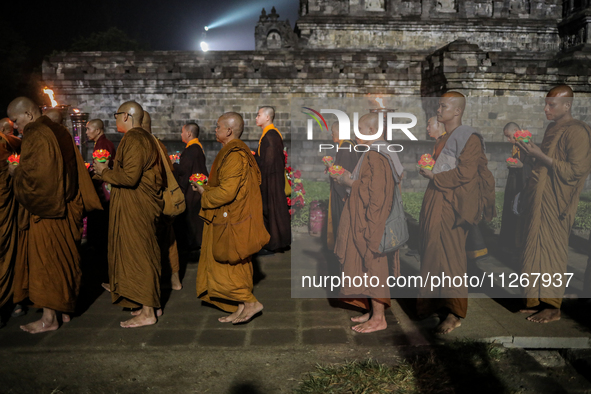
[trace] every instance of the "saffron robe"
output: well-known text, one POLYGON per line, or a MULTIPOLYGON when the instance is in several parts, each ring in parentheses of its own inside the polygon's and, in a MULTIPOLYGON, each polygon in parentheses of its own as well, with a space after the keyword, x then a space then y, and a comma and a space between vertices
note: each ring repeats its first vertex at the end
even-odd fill
POLYGON ((14 173, 13 183, 16 199, 23 208, 19 212, 19 240, 14 282, 14 303, 20 303, 28 297, 35 307, 46 308, 68 313, 74 313, 81 280, 79 245, 81 239, 83 210, 90 211, 101 208, 100 202, 84 165, 83 159, 67 129, 60 124, 55 123, 44 115, 24 127, 20 163, 14 173))
POLYGON ((263 200, 263 211, 265 227, 272 238, 264 248, 272 251, 286 249, 291 243, 291 218, 285 192, 285 168, 284 147, 282 138, 277 130, 273 129, 271 124, 269 128, 265 129, 257 151, 255 157, 261 172, 262 181, 260 187, 263 200))
POLYGON ((132 308, 144 305, 160 309, 160 290, 161 258, 157 235, 157 230, 163 208, 163 194, 164 180, 162 174, 163 165, 156 141, 152 135, 140 128, 134 128, 126 132, 120 143, 115 157, 113 170, 106 169, 98 178, 111 184, 110 216, 109 227, 109 271, 112 300, 114 304, 132 308))
POLYGON ((553 286, 560 283, 557 279, 552 279, 552 286, 543 287, 540 279, 534 288, 532 281, 524 293, 527 299, 526 304, 528 308, 535 307, 541 302, 560 309, 567 279, 563 274, 567 271, 569 234, 574 221, 580 195, 587 177, 591 171, 591 128, 586 124, 577 120, 573 120, 561 126, 551 123, 546 130, 541 146, 542 151, 553 160, 551 169, 539 162, 534 167, 525 190, 524 211, 519 233, 525 237, 521 256, 523 273, 531 274, 535 273, 555 275, 562 277, 561 286, 553 286))
POLYGON ((11 155, 20 153, 21 140, 14 136, 1 134, 0 137, 0 308, 12 298, 12 288, 17 245, 17 218, 18 204, 16 201, 13 190, 12 179, 8 171, 9 164, 6 159, 11 155))
MULTIPOLYGON (((334 250, 335 240, 341 216, 345 206, 346 199, 348 198, 347 187, 343 185, 338 184, 334 178, 330 178, 330 191, 328 215, 327 234, 327 245, 330 250, 334 250)), ((359 154, 354 150, 355 142, 348 140, 343 140, 339 142, 339 147, 333 164, 342 166, 345 169, 352 173, 359 159, 359 154)))
POLYGON ((198 250, 202 246, 203 221, 199 215, 201 208, 201 194, 193 190, 189 181, 190 176, 194 174, 199 173, 209 176, 208 170, 206 166, 206 158, 203 150, 199 144, 195 143, 187 146, 181 154, 179 164, 175 164, 175 175, 178 183, 185 196, 186 208, 185 212, 175 221, 175 228, 182 231, 176 231, 181 245, 188 250, 198 250))
MULTIPOLYGON (((366 273, 368 277, 376 276, 380 279, 380 286, 376 287, 369 286, 365 287, 365 283, 360 287, 347 283, 341 285, 341 294, 343 301, 369 310, 371 298, 388 306, 391 305, 389 288, 385 286, 389 274, 388 255, 380 254, 379 247, 384 233, 386 221, 392 207, 396 184, 388 158, 375 151, 369 151, 362 162, 358 179, 352 184, 350 196, 346 201, 339 225, 335 248, 335 252, 342 265, 343 274, 352 278, 356 276, 363 277, 366 273)), ((395 252, 397 258, 398 251, 395 252)))
POLYGON ((267 242, 270 237, 263 225, 263 204, 260 190, 261 174, 248 146, 238 139, 234 139, 226 144, 217 155, 211 169, 211 176, 207 185, 203 186, 205 190, 201 200, 202 207, 201 216, 204 220, 203 239, 197 275, 197 296, 227 312, 236 312, 238 303, 258 301, 253 294, 253 267, 250 256, 235 264, 221 263, 215 260, 213 248, 214 238, 214 226, 221 226, 213 222, 215 218, 224 217, 230 225, 243 221, 246 216, 251 216, 259 233, 251 237, 267 242))
MULTIPOLYGON (((491 220, 494 214, 494 178, 488 168, 482 140, 478 134, 471 134, 457 158, 456 168, 434 174, 434 179, 430 180, 424 197, 419 220, 420 236, 419 251, 421 258, 421 275, 425 281, 428 275, 463 276, 467 271, 467 259, 465 250, 466 236, 470 226, 478 223, 483 213, 486 220, 491 220)), ((419 316, 427 316, 441 308, 446 308, 456 316, 464 318, 467 312, 467 301, 468 291, 466 287, 441 286, 432 292, 426 288, 419 289, 419 297, 417 307, 419 316)), ((458 129, 441 136, 441 143, 445 144, 458 129)))

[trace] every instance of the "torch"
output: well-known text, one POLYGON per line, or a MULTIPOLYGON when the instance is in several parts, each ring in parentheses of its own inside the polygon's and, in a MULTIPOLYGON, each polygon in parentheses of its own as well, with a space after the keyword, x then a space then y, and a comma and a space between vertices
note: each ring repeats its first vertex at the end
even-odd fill
POLYGON ((370 113, 374 113, 383 114, 383 131, 385 131, 387 126, 387 114, 390 112, 396 112, 396 109, 389 109, 385 107, 383 103, 383 99, 378 97, 374 100, 380 105, 380 108, 374 108, 369 110, 370 113))
POLYGON ((84 113, 77 109, 73 109, 73 113, 70 113, 70 118, 72 122, 74 140, 79 148, 82 155, 85 161, 92 161, 92 159, 88 157, 88 150, 86 138, 86 125, 88 121, 89 117, 89 113, 84 113))

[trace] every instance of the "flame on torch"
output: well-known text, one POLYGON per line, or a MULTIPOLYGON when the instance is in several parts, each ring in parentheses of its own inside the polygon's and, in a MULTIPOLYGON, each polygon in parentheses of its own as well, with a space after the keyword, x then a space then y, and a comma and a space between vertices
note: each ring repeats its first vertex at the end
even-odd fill
POLYGON ((374 100, 380 105, 380 108, 384 109, 386 108, 383 103, 383 99, 379 97, 374 100))
POLYGON ((80 110, 75 108, 74 107, 73 112, 75 112, 76 114, 80 113, 80 110))
POLYGON ((49 89, 46 86, 43 91, 44 94, 47 94, 51 101, 51 106, 53 107, 57 107, 58 105, 57 101, 54 98, 54 94, 53 90, 49 89))

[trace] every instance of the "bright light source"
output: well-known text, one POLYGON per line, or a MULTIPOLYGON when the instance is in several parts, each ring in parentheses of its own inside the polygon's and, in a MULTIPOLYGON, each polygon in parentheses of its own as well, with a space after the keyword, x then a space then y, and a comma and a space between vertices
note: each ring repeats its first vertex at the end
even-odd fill
POLYGON ((208 25, 207 27, 206 25, 204 28, 205 31, 208 31, 209 29, 208 25))
POLYGON ((200 44, 201 49, 204 53, 205 52, 209 51, 209 45, 204 41, 203 40, 200 44))

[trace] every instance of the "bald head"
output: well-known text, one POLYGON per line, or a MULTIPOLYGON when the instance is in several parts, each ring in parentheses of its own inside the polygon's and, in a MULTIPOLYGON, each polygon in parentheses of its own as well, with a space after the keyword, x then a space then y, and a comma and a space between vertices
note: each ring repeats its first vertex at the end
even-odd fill
POLYGON ((445 132, 445 126, 441 123, 438 121, 436 116, 433 116, 428 120, 427 125, 427 131, 430 137, 436 139, 442 136, 445 132))
POLYGON ((9 104, 7 111, 9 119, 14 122, 19 132, 22 133, 24 128, 28 123, 36 121, 41 116, 41 112, 37 104, 27 97, 18 97, 9 104))
POLYGON ((143 118, 141 124, 141 126, 142 128, 150 133, 152 133, 151 124, 151 117, 149 112, 147 111, 143 111, 143 118))
POLYGON ((558 97, 573 98, 574 94, 570 86, 566 85, 560 85, 553 88, 548 92, 547 97, 558 97))
POLYGON ((199 127, 196 123, 192 122, 183 126, 191 138, 191 139, 198 138, 199 136, 200 129, 199 127))
POLYGON ((462 118, 466 104, 466 100, 464 95, 458 92, 450 91, 443 94, 439 101, 439 106, 437 110, 437 121, 443 123, 447 132, 451 132, 456 128, 461 125, 462 118))
POLYGON ((244 123, 243 119, 241 115, 235 112, 227 112, 222 115, 218 120, 216 130, 216 139, 224 145, 234 139, 239 139, 243 131, 244 127, 244 123))
POLYGON ((117 111, 116 120, 117 130, 124 133, 135 127, 142 127, 142 123, 144 116, 144 111, 142 107, 137 103, 133 101, 129 101, 124 103, 119 107, 117 111))
POLYGON ((574 94, 571 88, 567 85, 560 85, 551 89, 546 96, 544 111, 548 120, 555 121, 561 123, 572 120, 571 110, 572 108, 574 94))
POLYGON ((0 131, 5 135, 14 135, 14 123, 8 118, 3 118, 1 119, 0 120, 0 131))
MULTIPOLYGON (((377 134, 379 127, 379 121, 381 114, 375 113, 366 114, 359 119, 358 128, 360 134, 366 136, 373 136, 377 134)), ((360 144, 364 144, 368 143, 370 144, 374 141, 384 140, 384 134, 383 131, 378 138, 369 138, 365 139, 356 135, 356 141, 360 144)))
POLYGON ((93 141, 96 142, 104 133, 104 125, 102 120, 98 119, 93 119, 86 123, 86 134, 89 141, 93 141))
POLYGON ((61 111, 57 109, 53 108, 50 108, 45 111, 43 115, 47 116, 49 119, 56 123, 61 124, 63 123, 63 116, 61 111))
POLYGON ((264 106, 260 107, 257 113, 256 120, 256 125, 264 129, 264 128, 273 123, 275 115, 275 110, 273 107, 269 106, 264 106))
POLYGON ((456 107, 462 110, 462 114, 465 109, 466 103, 466 101, 465 96, 461 93, 453 91, 443 93, 442 98, 443 98, 449 99, 447 101, 451 103, 456 107))

